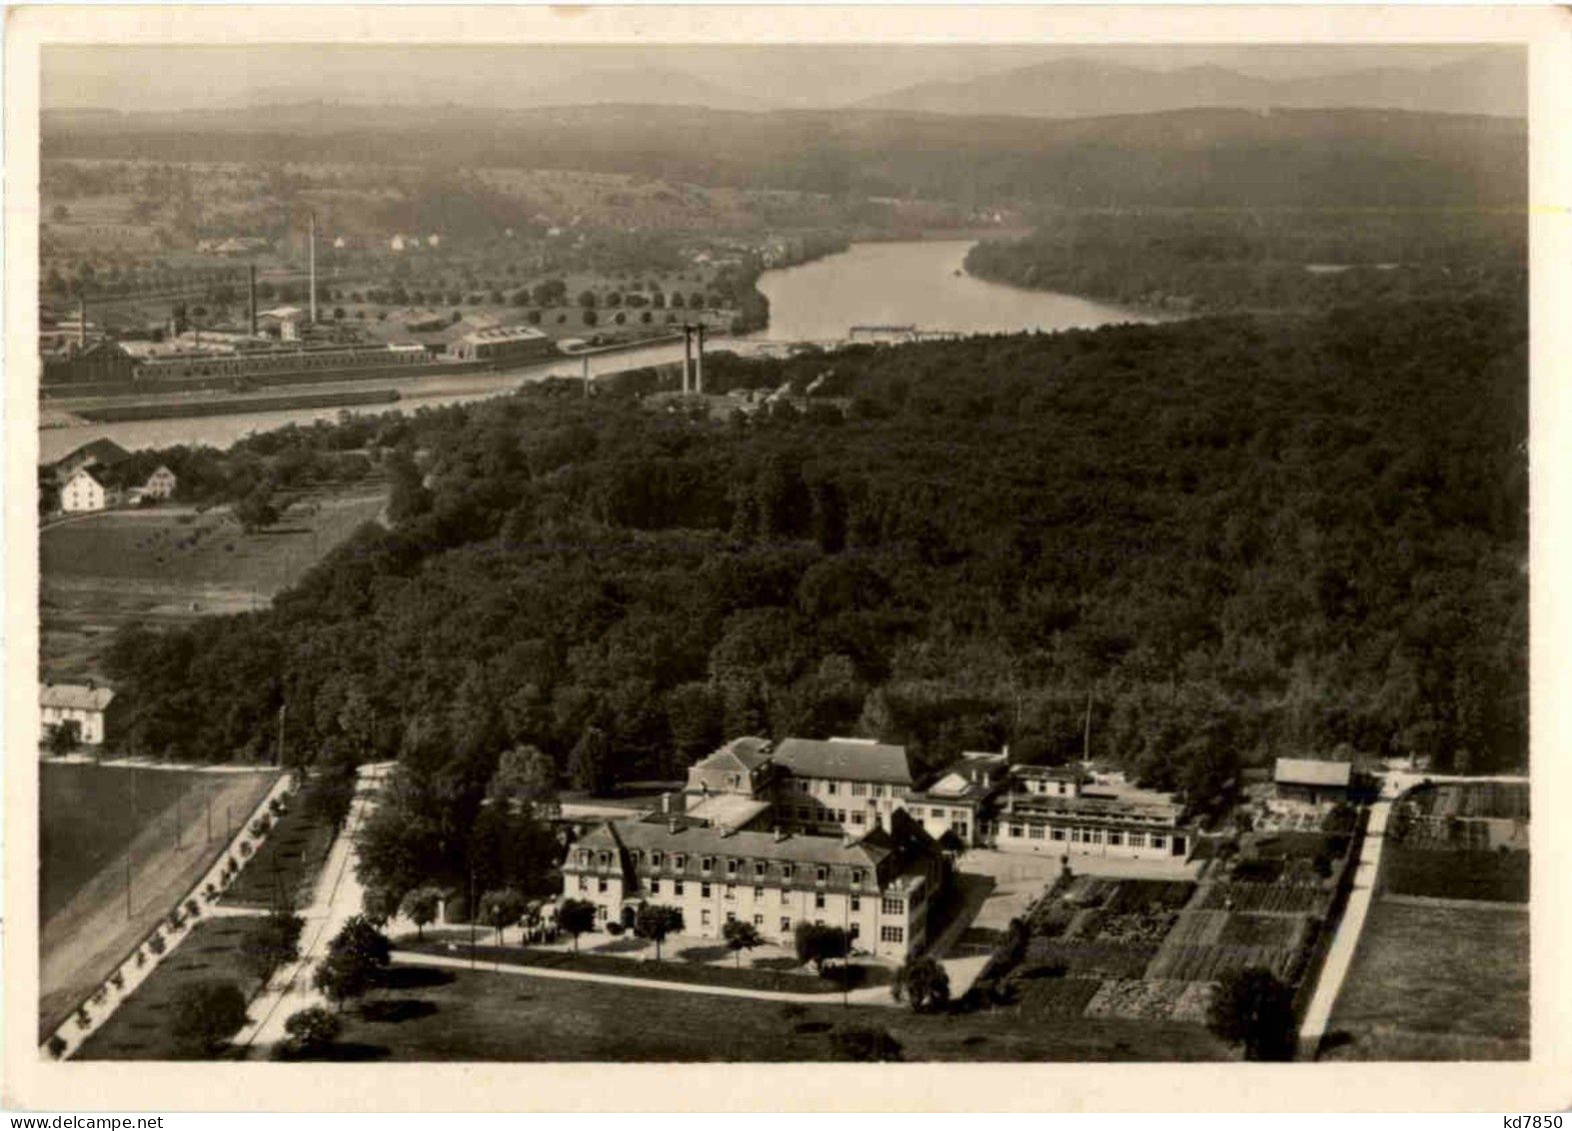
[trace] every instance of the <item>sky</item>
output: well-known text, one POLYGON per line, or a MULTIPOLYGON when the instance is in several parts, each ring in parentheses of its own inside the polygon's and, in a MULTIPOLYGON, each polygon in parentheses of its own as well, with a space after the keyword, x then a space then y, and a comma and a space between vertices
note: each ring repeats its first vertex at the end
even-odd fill
POLYGON ((1425 69, 1457 61, 1479 48, 1363 46, 1175 46, 1071 47, 1050 45, 960 46, 824 45, 638 46, 258 45, 238 46, 50 46, 43 52, 43 106, 153 111, 212 109, 320 101, 358 104, 433 105, 448 103, 511 108, 563 102, 580 89, 613 89, 631 96, 661 84, 695 93, 695 101, 739 109, 844 106, 916 83, 959 80, 1067 57, 1161 69, 1213 64, 1262 78, 1289 78, 1381 67, 1425 69))

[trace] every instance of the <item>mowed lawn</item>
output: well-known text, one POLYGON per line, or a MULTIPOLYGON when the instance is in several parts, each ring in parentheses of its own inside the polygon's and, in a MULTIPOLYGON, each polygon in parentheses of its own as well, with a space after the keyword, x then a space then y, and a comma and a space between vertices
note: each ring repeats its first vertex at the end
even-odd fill
POLYGON ((45 586, 54 581, 112 579, 182 585, 254 588, 265 598, 285 586, 361 524, 375 519, 385 499, 380 490, 361 488, 357 493, 304 498, 291 505, 276 528, 245 534, 227 507, 215 507, 200 515, 185 507, 173 506, 115 511, 52 525, 40 534, 41 575, 45 586))
POLYGON ((1022 1015, 1013 1009, 950 1015, 917 1015, 907 1007, 808 1005, 527 977, 485 971, 449 970, 395 965, 396 987, 375 992, 372 1019, 347 1009, 341 1043, 344 1058, 410 1061, 813 1061, 834 1059, 831 1032, 840 1027, 874 1026, 887 1029, 902 1046, 904 1060, 1055 1061, 1223 1060, 1232 1053, 1199 1027, 1086 1018, 1069 1021, 1022 1015))
MULTIPOLYGON (((229 845, 229 827, 238 830, 277 779, 277 770, 211 773, 47 764, 43 766, 42 840, 55 847, 72 838, 85 842, 65 854, 72 870, 58 873, 47 852, 41 886, 55 907, 42 917, 40 948, 40 1039, 56 1028, 126 958, 157 922, 166 916, 229 845), (163 773, 185 780, 185 790, 156 812, 142 804, 144 786, 163 773), (50 784, 59 771, 67 771, 60 784, 50 784)), ((63 850, 56 847, 54 859, 61 860, 63 850)))
POLYGON ((1530 1011, 1529 911, 1457 905, 1427 906, 1381 899, 1371 908, 1350 973, 1335 1004, 1321 1058, 1361 1060, 1515 1060, 1529 1057, 1530 1011))
POLYGON ((246 932, 254 928, 258 920, 250 916, 200 920, 181 943, 118 1008, 106 1023, 86 1040, 75 1060, 179 1060, 183 1054, 171 1031, 176 997, 185 985, 206 981, 232 981, 249 1001, 259 987, 258 980, 239 963, 239 945, 246 932))

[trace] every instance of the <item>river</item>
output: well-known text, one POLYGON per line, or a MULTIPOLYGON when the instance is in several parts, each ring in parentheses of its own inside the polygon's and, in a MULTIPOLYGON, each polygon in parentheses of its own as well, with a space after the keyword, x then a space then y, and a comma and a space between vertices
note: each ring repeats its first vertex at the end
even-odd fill
MULTIPOLYGON (((742 339, 712 338, 708 349, 757 349, 768 343, 843 340, 854 325, 913 325, 923 330, 980 333, 1060 330, 1153 319, 1132 310, 1060 294, 1023 290, 973 278, 960 267, 972 240, 858 243, 846 252, 798 266, 764 273, 757 284, 770 303, 771 323, 768 329, 742 339)), ((52 462, 82 444, 103 435, 129 450, 195 443, 225 447, 248 434, 298 422, 337 418, 340 408, 319 408, 253 412, 220 416, 76 425, 38 430, 40 462, 52 462)), ((524 381, 583 374, 582 358, 566 358, 499 373, 437 376, 313 386, 311 392, 340 388, 393 388, 400 392, 399 410, 472 401, 510 391, 524 381)), ((591 376, 681 360, 681 341, 590 357, 591 376)))

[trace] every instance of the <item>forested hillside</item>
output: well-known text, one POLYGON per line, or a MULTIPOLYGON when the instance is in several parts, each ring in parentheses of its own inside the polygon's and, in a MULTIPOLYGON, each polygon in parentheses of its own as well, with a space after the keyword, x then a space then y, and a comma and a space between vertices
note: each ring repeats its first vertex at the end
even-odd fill
POLYGON ((1520 204, 1527 192, 1526 124, 1521 120, 1369 110, 1194 110, 1053 122, 1013 117, 959 117, 865 111, 742 113, 686 107, 596 106, 512 112, 455 107, 369 109, 319 105, 252 110, 124 115, 45 113, 40 136, 43 158, 139 159, 152 152, 169 162, 216 161, 430 166, 443 168, 556 169, 625 173, 709 185, 802 190, 835 195, 938 199, 991 208, 1010 203, 1079 207, 1471 207, 1520 204))
MULTIPOLYGON (((1238 763, 1294 753, 1429 754, 1439 768, 1481 770, 1524 765, 1527 715, 1526 312, 1516 298, 1339 308, 1312 319, 1232 317, 1051 335, 1019 335, 765 361, 713 357, 705 377, 719 388, 827 378, 823 391, 852 398, 851 416, 785 409, 762 421, 719 423, 651 409, 626 393, 584 398, 573 385, 535 387, 512 397, 351 425, 393 477, 393 531, 368 526, 266 611, 164 632, 126 630, 112 652, 133 749, 182 758, 262 757, 274 748, 279 704, 288 701, 289 758, 334 762, 402 754, 477 797, 505 748, 533 743, 586 786, 674 773, 726 735, 861 733, 912 744, 924 764, 1009 742, 1020 756, 1056 761, 1078 754, 1089 699, 1093 754, 1121 761, 1149 782, 1208 791, 1238 763)), ((296 431, 288 445, 343 448, 341 425, 296 431)))
POLYGON ((1527 216, 1521 207, 1497 211, 1335 210, 1055 211, 1042 214, 1031 237, 979 243, 967 254, 967 271, 980 277, 1017 286, 1062 292, 1166 310, 1224 312, 1244 310, 1320 309, 1361 303, 1527 291, 1527 216))

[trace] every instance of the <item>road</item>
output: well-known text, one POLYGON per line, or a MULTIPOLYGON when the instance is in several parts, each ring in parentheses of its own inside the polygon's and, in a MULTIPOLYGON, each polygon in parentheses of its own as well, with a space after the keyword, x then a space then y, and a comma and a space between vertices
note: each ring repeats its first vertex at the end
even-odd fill
POLYGON ((354 836, 375 802, 375 794, 384 776, 393 768, 391 762, 360 767, 354 802, 325 862, 312 903, 300 913, 305 922, 301 940, 301 957, 275 973, 265 988, 252 1002, 248 1010, 250 1020, 233 1039, 234 1046, 245 1050, 249 1059, 267 1059, 275 1045, 286 1037, 285 1023, 296 1011, 327 1003, 312 983, 314 971, 333 938, 349 918, 362 912, 363 889, 355 873, 354 836))
POLYGON ((1325 1034, 1332 1010, 1352 962, 1373 897, 1392 801, 1384 799, 1372 805, 1365 838, 1355 870, 1349 897, 1324 963, 1310 1004, 1301 1023, 1298 1045, 1300 1059, 1313 1060, 1325 1034))

